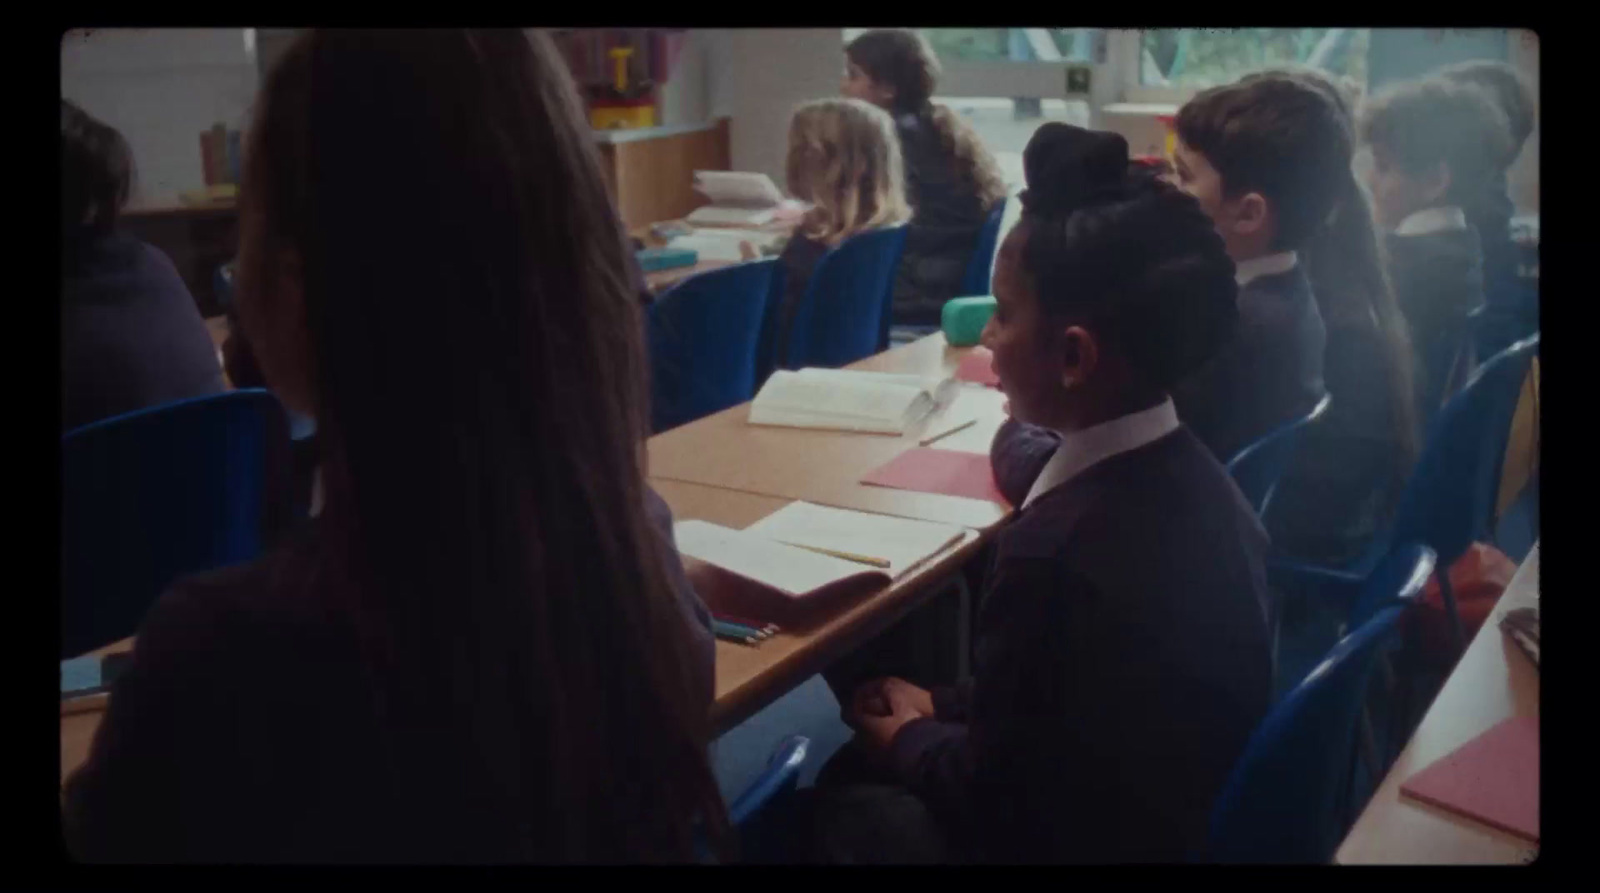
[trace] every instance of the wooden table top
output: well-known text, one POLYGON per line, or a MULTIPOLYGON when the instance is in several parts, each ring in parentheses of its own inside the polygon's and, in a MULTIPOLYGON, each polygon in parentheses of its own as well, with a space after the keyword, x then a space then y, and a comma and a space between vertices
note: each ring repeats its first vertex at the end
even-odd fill
MULTIPOLYGON (((701 260, 691 266, 649 272, 645 274, 646 283, 652 293, 660 294, 672 286, 694 275, 734 265, 744 261, 726 260, 701 260)), ((650 247, 660 247, 665 243, 652 232, 650 227, 639 227, 630 231, 630 235, 650 247)), ((772 232, 782 232, 792 229, 793 223, 777 223, 756 229, 772 232)), ((663 224, 682 223, 684 221, 662 221, 663 224)))
POLYGON ((1539 676, 1537 668, 1499 628, 1499 619, 1509 610, 1538 604, 1539 548, 1536 544, 1444 685, 1411 739, 1336 853, 1335 860, 1342 864, 1514 864, 1530 861, 1538 852, 1537 844, 1399 794, 1401 785, 1410 777, 1507 718, 1539 715, 1539 676))
MULTIPOLYGON (((852 604, 819 625, 802 630, 784 630, 755 647, 719 640, 716 644, 716 694, 712 712, 716 734, 727 731, 889 625, 913 608, 937 583, 948 578, 980 546, 980 534, 969 530, 966 538, 885 589, 852 604)), ((696 484, 655 479, 651 483, 673 510, 675 520, 697 519, 740 530, 788 504, 791 500, 696 484)))
MULTIPOLYGON (((649 476, 861 510, 986 530, 1008 517, 1009 509, 986 500, 892 489, 859 483, 864 475, 918 443, 924 432, 939 424, 947 415, 930 418, 903 437, 748 425, 748 402, 649 439, 649 476)), ((936 448, 985 453, 1005 418, 1002 394, 994 389, 963 385, 946 415, 973 414, 978 423, 932 444, 936 448)), ((942 334, 937 333, 854 364, 848 368, 933 375, 950 373, 968 349, 948 348, 942 334)))
MULTIPOLYGON (((886 589, 857 602, 817 626, 802 630, 784 630, 755 648, 719 640, 716 644, 716 682, 713 721, 717 735, 728 730, 908 612, 933 585, 956 570, 979 545, 980 535, 969 530, 966 539, 886 589)), ((650 483, 672 508, 675 520, 698 519, 740 530, 788 504, 791 500, 721 488, 666 480, 654 480, 650 483)), ((87 759, 94 734, 104 714, 107 697, 99 695, 81 699, 71 708, 63 707, 60 732, 61 783, 87 759)), ((101 655, 132 648, 131 638, 92 652, 101 655)))

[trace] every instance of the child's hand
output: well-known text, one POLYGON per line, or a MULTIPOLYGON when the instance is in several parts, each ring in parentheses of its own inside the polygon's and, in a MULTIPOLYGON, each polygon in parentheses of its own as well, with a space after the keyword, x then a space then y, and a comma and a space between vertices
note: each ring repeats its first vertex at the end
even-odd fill
POLYGON ((758 259, 758 253, 751 243, 746 240, 741 240, 739 246, 742 259, 748 261, 758 259))

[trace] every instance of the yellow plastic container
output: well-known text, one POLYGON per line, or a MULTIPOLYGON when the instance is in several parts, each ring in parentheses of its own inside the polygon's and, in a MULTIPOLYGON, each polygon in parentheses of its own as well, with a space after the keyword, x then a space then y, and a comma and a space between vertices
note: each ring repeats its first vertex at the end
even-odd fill
POLYGON ((655 107, 651 105, 623 106, 605 106, 601 105, 590 108, 591 127, 597 129, 634 128, 645 128, 655 126, 655 107))

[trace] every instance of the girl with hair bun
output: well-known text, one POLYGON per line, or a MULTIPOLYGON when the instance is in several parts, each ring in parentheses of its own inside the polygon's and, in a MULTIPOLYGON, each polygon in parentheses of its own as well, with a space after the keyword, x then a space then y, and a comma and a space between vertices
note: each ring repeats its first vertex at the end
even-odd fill
POLYGON ((1211 452, 1180 422, 1168 393, 1226 342, 1237 320, 1234 268, 1212 223, 1194 200, 1159 178, 1132 168, 1123 138, 1052 122, 1038 129, 1026 151, 1022 218, 1000 246, 994 282, 998 308, 983 336, 1015 417, 1000 430, 991 454, 996 480, 1020 513, 1001 534, 977 624, 974 677, 969 686, 929 691, 898 677, 859 686, 844 708, 857 740, 827 767, 807 803, 820 857, 853 861, 1178 861, 1201 852, 1211 805, 1270 699, 1270 672, 1264 558, 1268 542, 1251 509, 1211 452))

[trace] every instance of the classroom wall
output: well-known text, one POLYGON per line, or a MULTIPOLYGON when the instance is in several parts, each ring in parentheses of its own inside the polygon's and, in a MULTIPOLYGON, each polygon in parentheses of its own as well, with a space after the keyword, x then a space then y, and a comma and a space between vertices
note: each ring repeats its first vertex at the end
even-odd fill
POLYGON ((253 47, 246 44, 247 29, 73 29, 64 35, 61 45, 61 95, 77 103, 92 115, 121 131, 132 149, 137 171, 132 200, 134 204, 176 204, 179 192, 204 187, 199 134, 219 120, 234 128, 244 124, 259 81, 253 47))
POLYGON ((782 187, 789 117, 795 105, 811 99, 838 96, 843 68, 843 29, 790 29, 705 29, 702 33, 707 43, 712 115, 731 117, 731 163, 734 170, 767 173, 782 187))

